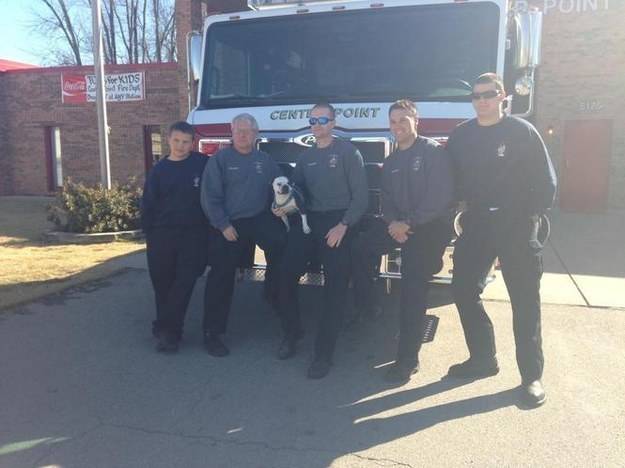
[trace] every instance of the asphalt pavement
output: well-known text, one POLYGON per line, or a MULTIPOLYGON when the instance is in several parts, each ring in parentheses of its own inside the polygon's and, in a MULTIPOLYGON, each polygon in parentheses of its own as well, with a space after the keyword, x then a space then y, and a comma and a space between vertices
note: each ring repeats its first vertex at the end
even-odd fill
MULTIPOLYGON (((544 382, 549 397, 545 406, 531 411, 517 405, 518 372, 515 364, 510 305, 501 297, 485 303, 495 325, 501 374, 478 381, 443 379, 449 366, 468 357, 459 321, 446 286, 432 289, 430 313, 440 318, 434 341, 423 346, 421 371, 406 385, 392 387, 383 382, 384 367, 393 359, 396 335, 397 304, 394 296, 386 298, 384 315, 377 320, 360 322, 342 332, 331 373, 320 382, 306 379, 306 370, 310 361, 315 318, 321 303, 321 290, 310 286, 302 289, 306 336, 295 359, 279 362, 275 356, 280 337, 277 316, 261 301, 259 283, 238 283, 227 341, 232 353, 228 358, 213 358, 203 351, 200 334, 202 278, 192 298, 183 345, 177 355, 156 354, 149 326, 153 315, 153 298, 143 254, 127 258, 124 269, 110 278, 88 284, 0 314, 0 467, 229 467, 284 468, 426 466, 564 466, 568 467, 625 466, 625 308, 549 301, 543 307, 543 333, 546 362, 544 382)), ((550 271, 574 283, 575 275, 595 278, 594 289, 579 282, 572 289, 585 298, 602 297, 597 285, 623 281, 621 266, 612 263, 597 273, 591 263, 565 259, 563 252, 579 252, 555 231, 552 239, 563 261, 562 271, 550 271)), ((543 281, 543 297, 557 284, 543 281)), ((601 254, 590 243, 586 247, 594 258, 601 254)), ((619 260, 622 251, 605 257, 619 260)), ((611 292, 618 298, 625 288, 611 292)))

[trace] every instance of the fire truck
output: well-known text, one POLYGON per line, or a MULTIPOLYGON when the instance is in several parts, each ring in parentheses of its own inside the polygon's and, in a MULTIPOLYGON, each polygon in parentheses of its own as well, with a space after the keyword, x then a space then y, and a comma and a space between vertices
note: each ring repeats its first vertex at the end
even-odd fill
MULTIPOLYGON (((409 98, 417 104, 420 116, 419 133, 444 143, 455 125, 474 116, 470 98, 472 81, 483 72, 494 71, 503 76, 509 93, 507 112, 524 117, 532 115, 537 68, 540 60, 542 13, 508 0, 366 0, 278 2, 250 0, 246 11, 210 15, 205 19, 203 30, 188 35, 189 121, 197 131, 199 150, 209 156, 231 144, 230 120, 242 111, 254 115, 260 126, 258 148, 270 154, 288 175, 299 154, 315 142, 307 122, 311 105, 321 100, 332 103, 337 109, 336 136, 350 141, 358 147, 365 161, 370 190, 370 214, 375 215, 379 208, 378 193, 380 170, 385 158, 393 149, 392 137, 388 129, 388 108, 398 98, 409 98)), ((399 278, 401 259, 399 254, 383 257, 380 276, 388 279, 399 278)), ((436 280, 448 281, 450 271, 447 260, 436 280)), ((262 273, 262 261, 257 256, 250 274, 262 273)))

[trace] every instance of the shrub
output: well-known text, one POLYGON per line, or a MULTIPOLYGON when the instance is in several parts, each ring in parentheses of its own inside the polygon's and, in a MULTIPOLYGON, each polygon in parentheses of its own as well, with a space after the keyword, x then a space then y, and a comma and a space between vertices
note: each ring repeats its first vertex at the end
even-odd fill
POLYGON ((58 230, 67 232, 86 233, 114 232, 138 229, 140 225, 140 203, 142 192, 133 179, 124 185, 114 184, 111 189, 107 190, 100 185, 89 187, 81 183, 74 183, 68 178, 65 182, 63 188, 59 193, 54 204, 48 206, 48 219, 54 223, 58 230))

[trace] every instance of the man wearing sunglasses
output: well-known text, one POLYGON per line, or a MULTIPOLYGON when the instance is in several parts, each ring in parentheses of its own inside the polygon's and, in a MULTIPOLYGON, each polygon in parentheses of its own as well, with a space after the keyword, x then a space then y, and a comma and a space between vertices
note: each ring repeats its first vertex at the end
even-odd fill
POLYGON ((467 361, 451 366, 448 373, 449 377, 468 378, 484 378, 498 373, 493 325, 484 308, 480 296, 485 286, 485 280, 495 258, 499 258, 502 273, 511 301, 517 364, 521 375, 520 399, 525 405, 535 407, 544 403, 546 397, 541 381, 544 364, 541 331, 541 311, 539 289, 542 272, 542 246, 531 240, 538 216, 549 210, 553 203, 556 190, 556 177, 545 145, 537 130, 527 121, 504 115, 503 106, 505 92, 502 80, 496 74, 489 73, 479 76, 473 87, 472 100, 477 117, 461 124, 451 134, 447 145, 456 169, 457 197, 464 212, 462 219, 462 232, 455 245, 454 258, 453 291, 470 356, 467 361))
MULTIPOLYGON (((314 359, 308 371, 308 377, 314 379, 322 378, 329 372, 338 332, 341 326, 350 272, 350 256, 349 247, 354 227, 365 212, 368 204, 368 190, 363 159, 357 148, 348 142, 334 138, 332 133, 335 123, 335 110, 329 103, 319 103, 312 108, 309 122, 316 142, 314 146, 300 155, 292 176, 292 182, 302 190, 307 205, 308 219, 312 232, 307 235, 302 232, 300 216, 292 216, 287 245, 281 265, 279 307, 284 336, 278 352, 278 359, 287 359, 295 355, 297 341, 302 334, 298 307, 297 288, 299 278, 304 274, 311 259, 316 256, 324 268, 324 303, 321 310, 314 348, 314 359)), ((278 216, 282 215, 279 209, 273 212, 278 216)))
POLYGON ((387 370, 385 377, 388 382, 403 383, 419 370, 418 356, 422 341, 423 319, 426 311, 428 282, 442 267, 442 255, 451 238, 452 226, 453 183, 451 162, 444 148, 433 140, 419 136, 417 132, 418 116, 415 104, 409 100, 403 99, 391 104, 389 111, 389 127, 399 147, 384 162, 381 183, 381 205, 382 217, 373 219, 368 229, 359 235, 354 242, 352 252, 355 305, 359 311, 369 312, 377 307, 377 297, 374 291, 372 266, 370 260, 400 248, 402 253, 399 340, 395 362, 387 370))

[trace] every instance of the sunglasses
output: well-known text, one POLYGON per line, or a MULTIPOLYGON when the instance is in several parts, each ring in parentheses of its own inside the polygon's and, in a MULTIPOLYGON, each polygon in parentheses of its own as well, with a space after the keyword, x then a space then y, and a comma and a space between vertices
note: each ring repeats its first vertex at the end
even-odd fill
POLYGON ((482 99, 480 98, 487 99, 491 99, 496 97, 500 95, 499 91, 495 90, 487 90, 489 91, 481 92, 482 93, 477 92, 473 92, 471 95, 472 100, 476 101, 482 99))
POLYGON ((325 125, 334 120, 334 119, 326 117, 313 117, 309 118, 309 124, 312 126, 317 124, 321 125, 325 125))

